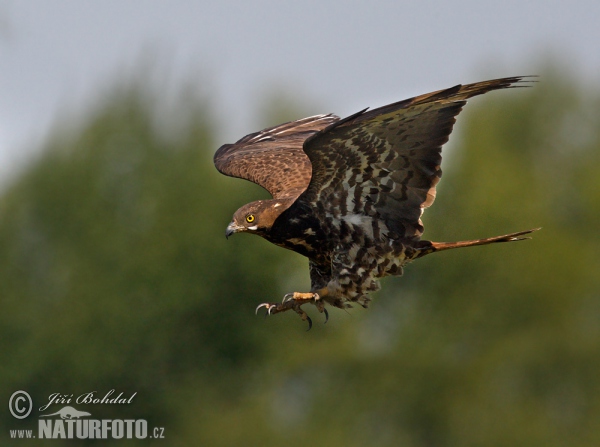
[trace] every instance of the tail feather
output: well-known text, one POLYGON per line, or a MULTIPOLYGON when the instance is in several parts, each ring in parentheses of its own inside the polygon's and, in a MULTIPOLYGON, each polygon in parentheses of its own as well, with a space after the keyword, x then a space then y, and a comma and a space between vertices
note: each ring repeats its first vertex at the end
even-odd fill
POLYGON ((490 243, 509 242, 530 239, 532 237, 520 237, 538 230, 541 228, 535 228, 533 229, 499 236, 475 240, 452 242, 431 242, 429 247, 426 248, 426 254, 436 251, 441 251, 450 249, 474 246, 492 244, 490 243))

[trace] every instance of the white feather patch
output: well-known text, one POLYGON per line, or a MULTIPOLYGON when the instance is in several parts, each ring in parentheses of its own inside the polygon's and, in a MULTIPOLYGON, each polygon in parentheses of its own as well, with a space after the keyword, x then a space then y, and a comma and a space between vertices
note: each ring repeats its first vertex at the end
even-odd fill
POLYGON ((370 222, 371 218, 368 217, 363 215, 357 214, 351 214, 346 216, 342 217, 343 220, 350 224, 356 225, 359 226, 363 226, 364 223, 370 222))

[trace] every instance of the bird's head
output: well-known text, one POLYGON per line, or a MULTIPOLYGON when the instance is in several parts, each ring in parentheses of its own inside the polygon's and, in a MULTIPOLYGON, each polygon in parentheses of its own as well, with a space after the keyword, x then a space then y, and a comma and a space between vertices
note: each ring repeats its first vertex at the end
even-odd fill
POLYGON ((273 200, 261 200, 250 203, 241 207, 234 213, 233 218, 226 230, 225 234, 227 238, 235 233, 242 232, 254 233, 262 236, 266 235, 279 215, 288 208, 290 204, 283 200, 273 200))

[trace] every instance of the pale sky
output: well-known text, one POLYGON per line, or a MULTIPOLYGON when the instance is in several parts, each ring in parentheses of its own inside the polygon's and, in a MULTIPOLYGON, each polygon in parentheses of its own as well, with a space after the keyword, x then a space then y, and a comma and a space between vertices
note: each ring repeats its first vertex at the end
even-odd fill
POLYGON ((541 63, 550 53, 558 57, 581 77, 582 82, 600 82, 600 0, 547 0, 377 1, 307 0, 291 2, 271 0, 254 1, 130 0, 0 0, 0 185, 20 163, 40 146, 51 125, 62 117, 86 111, 116 79, 139 66, 150 57, 155 57, 155 69, 167 78, 165 82, 173 88, 182 80, 196 79, 202 90, 211 93, 216 121, 223 124, 219 144, 235 140, 263 125, 258 114, 262 97, 273 84, 317 108, 311 114, 333 112, 343 116, 368 106, 373 107, 460 83, 512 75, 540 74, 541 63))

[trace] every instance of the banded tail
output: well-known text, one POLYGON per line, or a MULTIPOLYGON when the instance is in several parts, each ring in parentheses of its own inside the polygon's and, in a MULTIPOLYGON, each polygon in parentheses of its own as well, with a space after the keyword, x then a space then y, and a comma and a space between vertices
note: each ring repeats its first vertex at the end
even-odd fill
POLYGON ((532 237, 521 237, 521 236, 532 233, 541 229, 541 227, 524 231, 493 237, 475 240, 452 242, 436 242, 422 241, 428 244, 422 248, 423 252, 417 257, 420 257, 433 252, 457 248, 491 244, 492 243, 509 242, 530 239, 532 237))

